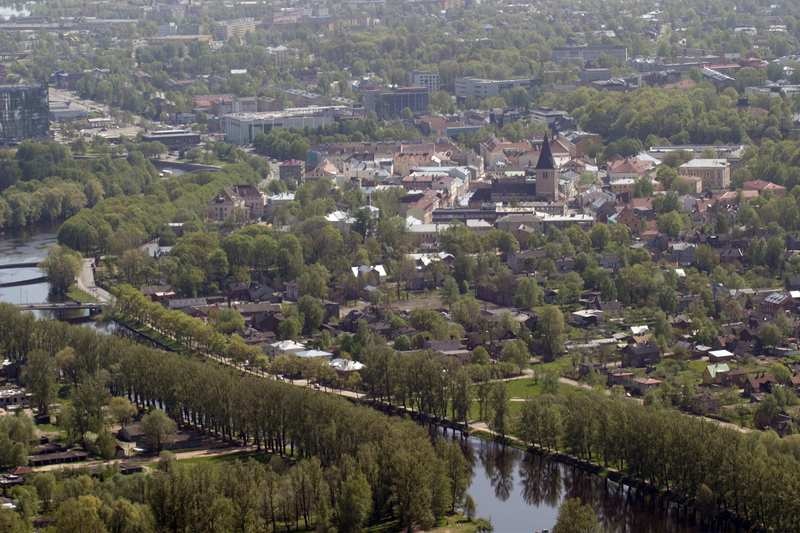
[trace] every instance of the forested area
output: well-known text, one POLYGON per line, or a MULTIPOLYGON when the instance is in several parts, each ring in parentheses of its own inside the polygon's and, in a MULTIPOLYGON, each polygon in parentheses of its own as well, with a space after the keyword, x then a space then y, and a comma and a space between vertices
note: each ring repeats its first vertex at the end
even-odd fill
POLYGON ((585 130, 599 133, 611 143, 605 152, 607 156, 614 155, 614 147, 620 155, 632 155, 649 146, 667 144, 688 144, 747 143, 764 139, 781 139, 793 126, 793 110, 789 101, 782 99, 771 99, 764 113, 753 113, 749 107, 737 107, 738 94, 732 87, 720 93, 711 84, 689 90, 650 88, 629 92, 601 91, 590 88, 580 88, 572 92, 553 95, 545 100, 571 113, 585 130))
POLYGON ((188 174, 174 177, 136 195, 126 195, 106 199, 89 208, 83 210, 66 220, 59 230, 59 242, 84 253, 98 252, 120 254, 127 250, 138 246, 165 230, 164 226, 170 222, 188 222, 188 229, 201 227, 208 203, 222 188, 236 184, 255 183, 260 177, 257 171, 246 163, 236 163, 214 173, 188 174))
POLYGON ((6 150, 0 153, 0 228, 19 228, 40 223, 50 223, 57 222, 76 214, 84 208, 94 206, 106 198, 152 192, 158 181, 158 173, 141 153, 133 149, 126 158, 112 158, 109 154, 91 159, 75 159, 67 147, 54 143, 24 142, 14 151, 6 150))
MULTIPOLYGON (((106 337, 86 329, 53 321, 39 321, 4 304, 0 306, 0 341, 14 361, 28 367, 32 353, 39 353, 55 362, 56 354, 69 347, 75 351, 68 367, 77 397, 98 396, 74 402, 72 418, 86 422, 85 430, 91 430, 110 393, 128 398, 143 410, 162 408, 179 423, 231 441, 256 444, 263 452, 302 461, 290 471, 288 479, 302 479, 291 491, 275 499, 266 517, 255 510, 263 505, 252 500, 259 492, 238 491, 234 497, 219 485, 210 482, 192 486, 191 479, 214 479, 210 471, 177 470, 187 477, 155 477, 142 483, 153 483, 154 490, 173 486, 170 499, 146 499, 147 491, 126 492, 126 497, 136 503, 150 503, 157 525, 179 531, 195 530, 194 518, 210 519, 206 506, 188 503, 186 498, 197 498, 208 503, 220 498, 227 507, 233 505, 244 511, 233 516, 258 516, 281 521, 335 521, 346 512, 359 512, 362 519, 351 522, 355 529, 365 522, 395 518, 403 528, 413 525, 428 527, 459 503, 464 494, 467 464, 457 444, 440 444, 434 449, 425 430, 411 422, 389 418, 368 408, 352 405, 348 401, 262 378, 243 376, 226 368, 182 356, 147 348, 116 337, 106 337)), ((81 483, 72 497, 94 495, 92 485, 81 483)), ((270 475, 268 470, 248 469, 259 484, 270 475)), ((237 521, 233 531, 253 531, 246 521, 237 521)), ((15 440, 24 441, 26 432, 17 430, 15 440)), ((80 512, 89 512, 91 506, 79 505, 80 512)))
MULTIPOLYGON (((385 495, 373 493, 373 489, 390 476, 399 475, 415 466, 409 456, 390 473, 378 470, 388 461, 379 460, 377 454, 383 449, 367 445, 361 448, 356 456, 345 456, 334 466, 323 466, 317 458, 295 460, 274 456, 267 462, 252 460, 221 465, 204 463, 184 465, 172 460, 169 454, 163 454, 155 470, 149 473, 124 476, 110 468, 93 477, 83 474, 35 474, 29 483, 11 491, 23 507, 20 513, 0 509, 0 529, 9 533, 26 533, 31 531, 30 520, 38 513, 51 517, 58 533, 119 532, 153 533, 157 531, 228 533, 327 530, 358 532, 375 523, 394 528, 402 527, 390 508, 378 507, 385 495)), ((437 513, 447 513, 454 494, 462 494, 470 471, 458 444, 441 442, 433 450, 427 443, 427 448, 449 472, 434 474, 442 484, 436 487, 435 508, 437 513)), ((397 479, 397 483, 418 481, 397 479)), ((398 501, 399 509, 406 504, 398 501)))
POLYGON ((525 442, 552 451, 564 451, 582 459, 620 470, 659 489, 668 490, 685 501, 692 502, 704 509, 720 508, 733 512, 752 523, 773 531, 797 531, 800 527, 797 495, 800 491, 800 442, 794 437, 781 439, 772 433, 745 433, 655 407, 643 407, 627 401, 597 393, 581 393, 557 396, 544 395, 525 404, 515 427, 515 434, 525 442))

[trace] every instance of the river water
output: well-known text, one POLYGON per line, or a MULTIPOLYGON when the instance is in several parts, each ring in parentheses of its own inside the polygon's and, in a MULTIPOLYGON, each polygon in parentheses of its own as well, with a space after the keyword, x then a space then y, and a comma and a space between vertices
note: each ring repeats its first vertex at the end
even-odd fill
MULTIPOLYGON (((29 232, 25 231, 6 234, 0 237, 0 265, 20 263, 41 262, 47 255, 48 249, 56 243, 56 231, 50 229, 29 232)), ((0 301, 18 304, 43 303, 48 302, 49 283, 45 282, 32 285, 27 285, 16 287, 0 288, 0 301)), ((43 276, 43 272, 37 267, 28 268, 0 269, 0 283, 16 282, 43 276)))
MULTIPOLYGON (((49 248, 57 243, 57 228, 41 228, 7 233, 0 236, 0 266, 11 264, 41 262, 47 255, 49 248)), ((46 282, 14 287, 0 287, 0 302, 23 304, 48 303, 56 300, 50 293, 50 284, 46 282)), ((18 282, 42 277, 45 273, 37 267, 22 267, 24 268, 0 269, 0 283, 18 282)), ((73 320, 88 319, 88 311, 71 310, 67 311, 59 311, 60 316, 56 316, 56 311, 34 311, 34 315, 45 318, 57 318, 73 320)), ((102 332, 111 332, 113 325, 91 321, 85 324, 102 332)))
POLYGON ((542 456, 472 437, 462 443, 466 454, 473 466, 473 476, 468 491, 476 503, 478 517, 489 519, 497 533, 532 533, 552 529, 556 521, 560 504, 567 498, 579 497, 594 508, 609 533, 700 533, 708 530, 681 523, 665 512, 626 498, 624 492, 613 482, 606 483, 599 477, 576 468, 552 461, 542 456))

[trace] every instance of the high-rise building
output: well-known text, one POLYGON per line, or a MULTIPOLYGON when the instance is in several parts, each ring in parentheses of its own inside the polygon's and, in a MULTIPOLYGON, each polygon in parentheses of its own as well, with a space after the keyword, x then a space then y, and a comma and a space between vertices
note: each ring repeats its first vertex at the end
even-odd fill
POLYGON ((12 143, 34 138, 42 138, 48 135, 50 119, 49 112, 48 85, 0 85, 0 143, 12 143))

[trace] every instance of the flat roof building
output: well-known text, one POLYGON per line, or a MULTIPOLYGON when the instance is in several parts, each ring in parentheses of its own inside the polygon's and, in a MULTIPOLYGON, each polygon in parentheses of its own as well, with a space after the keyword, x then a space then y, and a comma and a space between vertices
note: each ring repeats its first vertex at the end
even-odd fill
POLYGON ((455 93, 457 98, 462 99, 476 98, 481 100, 489 97, 498 96, 503 92, 518 87, 528 89, 532 88, 535 82, 532 78, 518 79, 495 80, 470 77, 456 78, 455 85, 455 93))
POLYGON ((368 89, 363 92, 363 101, 365 109, 369 112, 374 112, 379 119, 383 120, 401 117, 404 111, 408 109, 415 115, 427 113, 429 104, 429 90, 425 87, 403 87, 394 89, 368 89))
POLYGON ((625 63, 628 59, 628 52, 627 47, 614 45, 594 45, 592 46, 569 46, 555 47, 552 51, 551 55, 553 62, 558 63, 578 62, 583 64, 590 63, 594 63, 605 56, 610 58, 617 62, 625 63))
POLYGON ((222 126, 226 142, 239 145, 251 144, 258 134, 268 132, 274 128, 301 129, 307 128, 316 129, 332 124, 338 117, 347 113, 350 109, 345 106, 310 106, 299 108, 290 108, 282 111, 247 113, 231 113, 222 116, 222 126))
POLYGON ((142 139, 146 142, 159 142, 171 149, 177 149, 200 144, 201 139, 199 134, 189 130, 177 129, 159 130, 143 134, 142 139))
POLYGON ((725 159, 707 159, 697 158, 689 161, 679 167, 679 176, 695 177, 702 179, 702 187, 704 191, 726 189, 730 188, 731 178, 731 170, 730 163, 725 159))
POLYGON ((409 82, 411 86, 420 87, 424 87, 431 93, 439 90, 441 82, 440 76, 438 72, 430 71, 413 70, 409 76, 409 82))

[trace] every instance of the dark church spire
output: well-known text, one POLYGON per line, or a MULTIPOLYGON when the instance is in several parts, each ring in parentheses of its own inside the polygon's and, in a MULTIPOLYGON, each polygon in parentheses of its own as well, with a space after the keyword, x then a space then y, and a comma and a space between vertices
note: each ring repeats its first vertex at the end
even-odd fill
POLYGON ((549 139, 547 134, 545 134, 543 142, 542 147, 536 167, 537 170, 555 170, 555 162, 551 150, 549 139))

